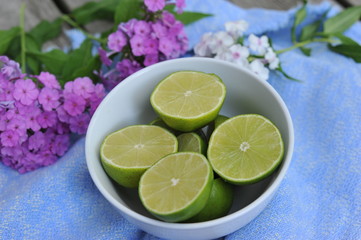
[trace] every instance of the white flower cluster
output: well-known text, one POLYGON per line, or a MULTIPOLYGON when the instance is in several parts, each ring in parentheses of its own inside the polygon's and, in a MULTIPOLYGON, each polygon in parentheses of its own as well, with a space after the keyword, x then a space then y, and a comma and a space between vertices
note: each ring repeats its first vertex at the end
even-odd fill
POLYGON ((268 37, 264 35, 260 37, 251 34, 243 40, 244 34, 248 27, 248 23, 243 20, 232 22, 227 22, 225 25, 225 31, 221 31, 214 33, 206 33, 202 36, 201 40, 194 48, 195 55, 203 57, 211 57, 235 63, 236 64, 248 68, 262 79, 267 80, 269 76, 269 69, 274 70, 278 68, 280 62, 273 48, 270 46, 268 37))

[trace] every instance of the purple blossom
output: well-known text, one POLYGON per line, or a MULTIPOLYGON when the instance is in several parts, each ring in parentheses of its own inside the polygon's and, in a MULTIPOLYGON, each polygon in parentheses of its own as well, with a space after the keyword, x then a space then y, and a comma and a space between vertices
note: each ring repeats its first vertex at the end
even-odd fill
POLYGON ((130 39, 130 43, 132 50, 132 54, 133 52, 134 56, 140 56, 144 54, 144 43, 145 39, 141 36, 139 35, 135 35, 130 39))
POLYGON ((26 129, 26 124, 23 119, 16 118, 12 118, 7 125, 6 129, 11 130, 17 133, 19 137, 25 136, 27 128, 26 129))
POLYGON ((158 52, 158 41, 157 39, 149 38, 144 41, 144 54, 157 54, 158 52))
POLYGON ((56 109, 57 115, 60 121, 64 123, 69 123, 69 120, 71 117, 65 110, 63 105, 62 105, 56 109))
POLYGON ((107 53, 104 49, 100 48, 98 49, 100 60, 101 58, 102 63, 106 66, 110 66, 112 63, 111 59, 108 57, 107 53))
POLYGON ((118 51, 118 52, 122 51, 123 47, 126 45, 127 41, 127 39, 125 35, 121 31, 117 31, 109 35, 108 40, 108 48, 114 51, 118 51))
POLYGON ((18 145, 20 137, 16 131, 10 130, 4 130, 0 135, 1 144, 6 147, 13 147, 18 145))
POLYGON ((185 5, 185 0, 176 0, 177 13, 180 14, 182 13, 184 8, 185 8, 186 4, 185 5))
POLYGON ((128 22, 124 23, 120 23, 118 27, 118 30, 121 31, 129 37, 132 37, 134 34, 134 26, 136 22, 137 24, 138 20, 134 19, 130 19, 128 22))
POLYGON ((46 142, 47 139, 45 137, 43 132, 39 131, 38 131, 33 134, 33 135, 29 137, 29 141, 28 148, 30 150, 38 150, 44 146, 46 142))
POLYGON ((151 29, 150 24, 147 22, 142 20, 140 21, 135 22, 134 27, 134 33, 137 35, 142 36, 146 36, 150 33, 151 29))
POLYGON ((153 31, 155 34, 157 38, 161 38, 167 36, 167 29, 165 25, 160 21, 156 21, 158 22, 152 24, 152 27, 153 31))
POLYGON ((135 61, 131 61, 130 59, 123 59, 121 62, 117 63, 116 68, 121 74, 122 77, 124 78, 128 76, 141 69, 141 67, 139 63, 135 61))
POLYGON ((58 119, 57 120, 57 116, 56 112, 52 111, 47 111, 43 112, 37 116, 37 120, 39 124, 42 128, 47 128, 51 127, 55 125, 58 119))
POLYGON ((94 85, 91 79, 87 77, 81 77, 83 78, 78 78, 74 80, 73 87, 73 92, 80 96, 82 96, 84 99, 88 99, 94 91, 94 85))
POLYGON ((164 24, 168 27, 170 27, 176 23, 176 19, 175 19, 174 15, 166 11, 165 10, 162 14, 162 19, 164 24))
POLYGON ((149 11, 154 12, 161 10, 165 7, 165 0, 144 0, 144 3, 149 11))
MULTIPOLYGON (((56 135, 54 139, 53 143, 51 146, 50 151, 55 155, 60 156, 64 155, 64 154, 67 150, 70 144, 70 139, 68 134, 65 134, 61 135, 56 135)), ((86 130, 87 126, 87 124, 85 127, 86 130)))
POLYGON ((64 101, 64 109, 69 115, 74 116, 81 114, 85 109, 86 103, 86 101, 82 97, 75 94, 66 94, 64 101))
POLYGON ((149 54, 145 56, 144 63, 145 66, 149 66, 158 62, 159 61, 158 56, 158 54, 149 54))
POLYGON ((174 41, 171 40, 171 39, 164 37, 166 38, 161 38, 159 42, 159 51, 161 52, 166 56, 170 56, 172 53, 174 45, 174 41))
POLYGON ((37 76, 37 78, 45 87, 59 89, 61 88, 59 83, 54 75, 48 72, 41 72, 40 75, 37 76))
POLYGON ((41 110, 37 107, 33 107, 29 109, 29 110, 25 116, 26 120, 25 119, 26 126, 28 129, 32 129, 34 131, 39 131, 41 127, 37 119, 41 112, 41 110))
POLYGON ((24 80, 20 79, 15 82, 15 88, 13 94, 14 99, 19 101, 23 104, 25 105, 29 105, 33 103, 36 98, 38 97, 39 91, 34 83, 31 79, 28 79, 24 80))
POLYGON ((10 101, 14 100, 13 94, 14 88, 14 84, 12 82, 8 81, 3 81, 0 86, 0 99, 3 101, 10 101))
POLYGON ((60 96, 57 90, 47 87, 46 87, 41 90, 39 95, 38 98, 39 103, 40 103, 45 111, 50 111, 53 109, 54 109, 59 106, 60 102, 58 101, 60 97, 60 96))
POLYGON ((84 113, 70 119, 70 129, 71 131, 79 134, 83 134, 86 133, 87 127, 90 121, 90 117, 89 114, 84 113))
POLYGON ((23 77, 25 75, 21 73, 21 71, 19 63, 9 59, 8 57, 4 56, 0 56, 0 62, 4 63, 3 64, 0 71, 0 75, 2 75, 8 79, 11 80, 15 80, 23 77))

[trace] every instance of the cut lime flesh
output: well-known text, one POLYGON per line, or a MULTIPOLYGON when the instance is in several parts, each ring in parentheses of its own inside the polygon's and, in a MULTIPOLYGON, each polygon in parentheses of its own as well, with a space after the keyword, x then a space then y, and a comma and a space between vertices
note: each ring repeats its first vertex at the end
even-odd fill
POLYGON ((246 114, 234 117, 227 120, 218 126, 212 134, 209 143, 207 156, 215 172, 224 179, 235 184, 245 184, 259 181, 272 173, 281 162, 282 160, 284 149, 282 138, 280 133, 276 126, 269 120, 261 115, 253 114, 246 114))
POLYGON ((207 202, 212 186, 213 172, 206 158, 201 154, 189 152, 180 152, 165 156, 145 172, 141 178, 139 188, 139 195, 142 202, 147 210, 159 219, 170 222, 177 222, 185 220, 200 212, 207 202))

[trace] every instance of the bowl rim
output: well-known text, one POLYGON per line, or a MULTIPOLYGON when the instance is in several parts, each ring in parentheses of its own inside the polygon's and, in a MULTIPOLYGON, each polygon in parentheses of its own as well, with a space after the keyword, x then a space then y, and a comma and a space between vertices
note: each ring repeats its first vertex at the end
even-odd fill
POLYGON ((276 191, 284 177, 290 165, 294 149, 294 129, 292 119, 286 104, 276 90, 266 81, 260 79, 257 75, 246 68, 227 61, 212 58, 198 57, 183 57, 185 58, 180 58, 163 61, 142 69, 129 76, 121 82, 111 91, 105 97, 96 110, 89 124, 88 129, 86 134, 85 145, 86 161, 88 170, 94 183, 103 196, 115 207, 128 216, 146 224, 169 229, 176 230, 188 230, 212 227, 212 226, 216 226, 224 222, 229 222, 236 219, 241 215, 245 215, 272 196, 276 191), (187 61, 199 61, 207 63, 215 63, 236 69, 252 77, 266 88, 273 94, 285 115, 287 122, 288 136, 289 142, 287 154, 284 157, 282 167, 274 180, 263 193, 252 202, 243 208, 237 211, 220 218, 208 221, 196 223, 171 223, 153 219, 136 212, 122 204, 118 202, 115 198, 110 195, 100 181, 96 176, 97 175, 91 164, 88 148, 89 143, 88 132, 90 132, 98 111, 103 104, 113 95, 117 88, 119 88, 141 75, 156 68, 162 67, 171 64, 177 64, 187 61))

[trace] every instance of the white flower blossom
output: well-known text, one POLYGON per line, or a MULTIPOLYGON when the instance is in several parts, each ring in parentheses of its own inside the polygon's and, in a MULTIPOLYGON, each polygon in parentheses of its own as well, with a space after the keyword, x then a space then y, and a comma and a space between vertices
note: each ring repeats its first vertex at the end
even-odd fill
POLYGON ((237 20, 239 21, 227 22, 225 23, 225 27, 226 31, 230 33, 233 37, 234 39, 238 39, 238 37, 242 37, 244 33, 248 28, 249 24, 246 21, 242 20, 237 20))
POLYGON ((273 50, 272 48, 267 48, 267 53, 266 51, 265 58, 266 60, 269 65, 269 68, 272 70, 277 69, 279 66, 280 61, 276 54, 273 50))
POLYGON ((211 32, 203 34, 203 35, 200 42, 199 43, 195 45, 194 50, 196 56, 207 57, 211 57, 212 53, 212 52, 209 46, 209 42, 213 35, 214 34, 210 33, 211 32))
POLYGON ((264 65, 261 60, 257 59, 256 59, 252 61, 249 66, 251 71, 253 72, 263 80, 267 80, 269 76, 269 71, 264 65))
POLYGON ((223 49, 228 47, 234 44, 234 40, 232 36, 228 33, 224 31, 220 31, 220 32, 215 33, 211 39, 210 37, 209 46, 213 54, 217 54, 219 52, 217 51, 222 51, 223 49))
POLYGON ((230 62, 232 61, 232 55, 228 48, 224 48, 220 50, 219 50, 217 54, 216 54, 214 58, 217 59, 218 59, 230 62))
POLYGON ((261 55, 263 55, 266 53, 266 49, 270 46, 269 45, 268 37, 264 35, 260 37, 258 37, 253 34, 251 34, 248 38, 249 43, 250 47, 250 49, 261 55))
POLYGON ((247 59, 250 53, 248 48, 239 44, 234 44, 236 45, 232 45, 229 49, 231 56, 231 61, 239 65, 245 66, 248 65, 248 61, 247 59))

